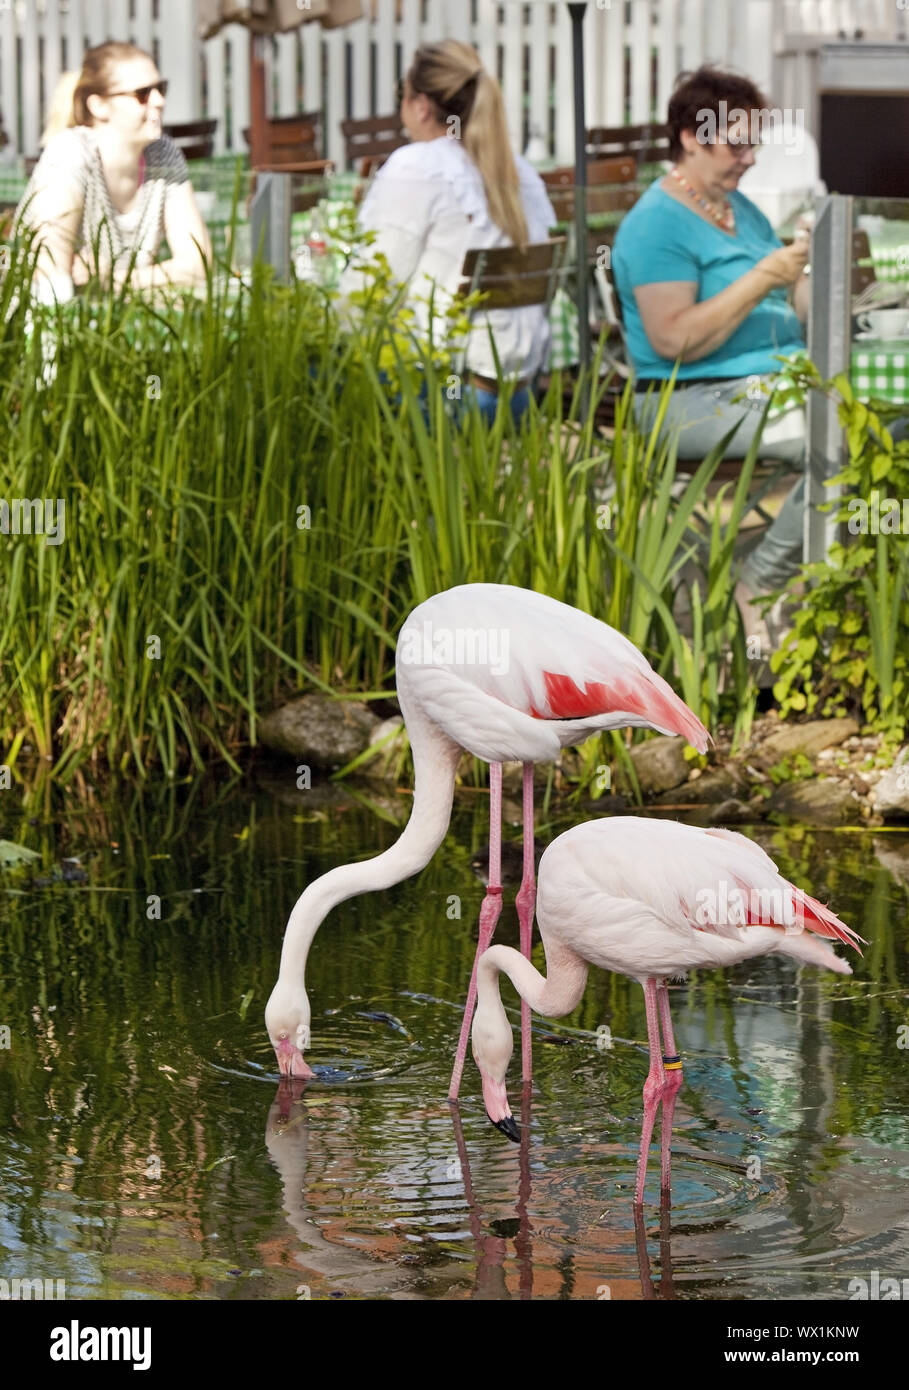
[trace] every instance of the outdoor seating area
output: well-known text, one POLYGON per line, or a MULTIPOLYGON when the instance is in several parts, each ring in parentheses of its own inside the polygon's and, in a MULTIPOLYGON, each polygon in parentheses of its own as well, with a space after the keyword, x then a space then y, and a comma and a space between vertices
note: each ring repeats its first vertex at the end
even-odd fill
MULTIPOLYGON (((168 1371, 176 1354, 159 1336, 157 1303, 271 1304, 388 1301, 625 1301, 683 1301, 711 1370, 738 1358, 737 1335, 765 1339, 768 1361, 795 1358, 796 1340, 765 1302, 896 1298, 909 1253, 904 1211, 909 1155, 909 1024, 909 197, 899 197, 894 133, 864 121, 863 101, 895 122, 909 94, 909 12, 884 0, 628 0, 606 5, 547 0, 20 0, 0 10, 0 588, 0 1178, 0 1298, 71 1301, 52 1321, 51 1360, 112 1359, 168 1371), (78 1340, 104 1299, 137 1308, 133 1337, 78 1340)), ((851 1347, 867 1378, 882 1332, 857 1316, 851 1347)), ((797 1333, 825 1361, 832 1325, 797 1333)), ((23 1341, 47 1357, 48 1321, 23 1341)))

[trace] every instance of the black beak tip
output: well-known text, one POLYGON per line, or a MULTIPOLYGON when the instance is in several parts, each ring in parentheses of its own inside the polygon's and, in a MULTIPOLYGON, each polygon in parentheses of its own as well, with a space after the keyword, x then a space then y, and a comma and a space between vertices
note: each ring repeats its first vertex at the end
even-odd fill
POLYGON ((490 1121, 494 1126, 514 1142, 520 1142, 520 1132, 513 1116, 510 1115, 499 1121, 490 1121))

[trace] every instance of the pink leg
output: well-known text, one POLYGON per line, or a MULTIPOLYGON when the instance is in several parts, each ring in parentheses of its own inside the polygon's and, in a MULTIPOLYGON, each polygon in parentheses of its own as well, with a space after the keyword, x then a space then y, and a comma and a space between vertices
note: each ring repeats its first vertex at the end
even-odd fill
MULTIPOLYGON (((531 955, 534 912, 536 898, 534 848, 533 764, 525 761, 523 768, 523 879, 515 901, 520 925, 520 946, 522 954, 529 960, 531 955)), ((522 999, 521 1010, 522 1061, 522 1080, 526 1082, 532 1078, 531 1010, 528 1003, 522 999)))
POLYGON ((683 1081, 681 1059, 677 1057, 670 1013, 667 984, 664 979, 658 986, 657 999, 663 1038, 664 1050, 662 1058, 665 1074, 665 1081, 662 1098, 661 1139, 661 1194, 665 1199, 670 1192, 671 1135, 674 1110, 677 1096, 683 1081))
POLYGON ((663 1092, 665 1077, 661 1053, 657 997, 657 980, 652 977, 647 979, 644 989, 650 1058, 650 1069, 643 1089, 644 1113, 634 1201, 635 1206, 642 1205, 648 1153, 657 1109, 663 1092))
POLYGON ((457 1101, 466 1056, 470 1029, 477 997, 477 969, 480 956, 489 948, 502 905, 501 857, 502 765, 493 762, 490 766, 490 847, 489 872, 486 896, 481 906, 479 924, 479 939, 472 972, 466 1006, 448 1094, 449 1101, 457 1101))

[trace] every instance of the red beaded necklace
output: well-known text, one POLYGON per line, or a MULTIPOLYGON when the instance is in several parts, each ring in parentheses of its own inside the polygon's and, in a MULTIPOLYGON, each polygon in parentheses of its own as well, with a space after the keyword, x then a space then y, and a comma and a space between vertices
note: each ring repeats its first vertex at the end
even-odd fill
POLYGON ((734 235, 736 226, 734 212, 728 200, 724 200, 724 212, 719 212, 711 202, 698 193, 679 171, 677 166, 673 166, 669 171, 670 174, 709 215, 720 227, 734 235))

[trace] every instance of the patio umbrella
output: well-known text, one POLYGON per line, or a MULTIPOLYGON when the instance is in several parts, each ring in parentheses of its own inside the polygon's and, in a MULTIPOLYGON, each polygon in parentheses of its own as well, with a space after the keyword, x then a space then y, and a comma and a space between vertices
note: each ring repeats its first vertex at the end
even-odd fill
POLYGON ((266 125, 265 38, 281 33, 289 32, 312 20, 317 20, 327 29, 344 26, 362 17, 364 12, 362 0, 307 0, 306 5, 298 5, 297 0, 248 0, 245 4, 238 0, 198 0, 199 31, 203 39, 212 38, 226 25, 236 22, 249 29, 254 37, 250 47, 250 163, 253 168, 264 162, 266 146, 266 125))

